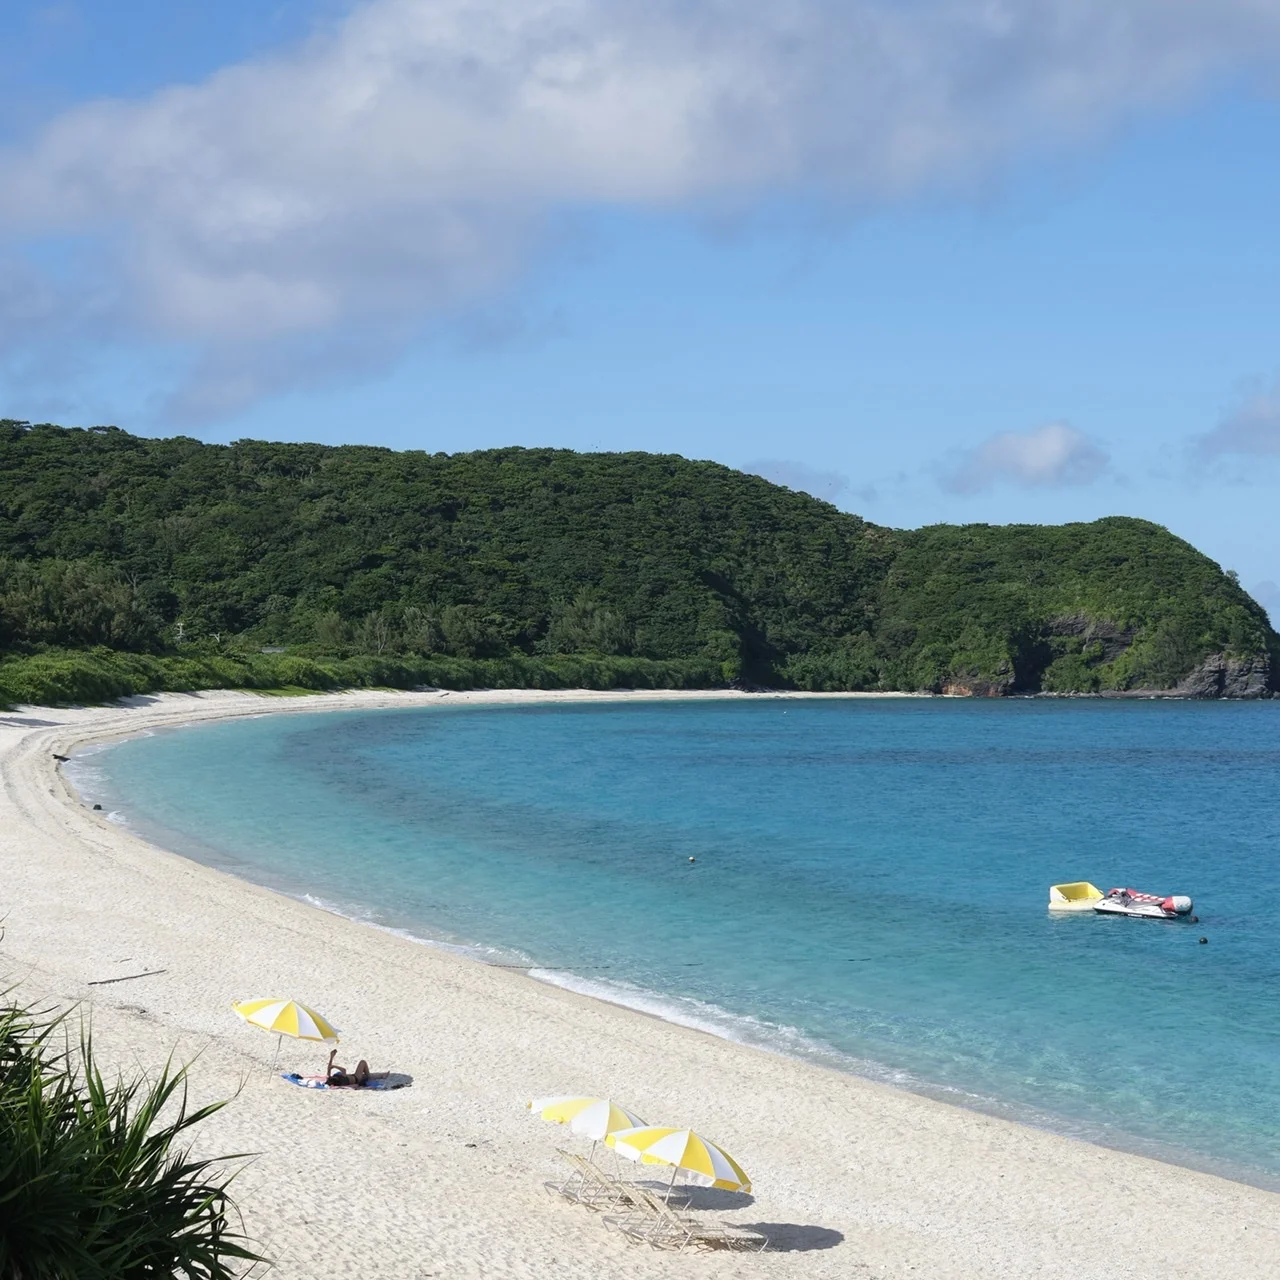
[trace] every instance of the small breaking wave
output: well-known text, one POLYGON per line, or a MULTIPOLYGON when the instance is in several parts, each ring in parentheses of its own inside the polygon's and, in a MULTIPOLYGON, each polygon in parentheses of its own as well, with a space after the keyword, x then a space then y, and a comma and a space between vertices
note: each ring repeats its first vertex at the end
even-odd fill
POLYGON ((794 1026, 768 1021, 751 1015, 735 1014, 713 1004, 692 997, 666 995, 624 982, 586 978, 568 971, 533 967, 527 970, 531 978, 587 997, 634 1010, 665 1021, 723 1039, 789 1057, 798 1058, 908 1088, 911 1078, 905 1073, 845 1054, 811 1037, 794 1026))
POLYGON ((401 926, 388 924, 375 912, 355 905, 339 903, 308 892, 279 889, 290 897, 341 918, 417 944, 496 966, 526 969, 530 963, 530 958, 518 952, 488 945, 464 942, 425 934, 401 926))

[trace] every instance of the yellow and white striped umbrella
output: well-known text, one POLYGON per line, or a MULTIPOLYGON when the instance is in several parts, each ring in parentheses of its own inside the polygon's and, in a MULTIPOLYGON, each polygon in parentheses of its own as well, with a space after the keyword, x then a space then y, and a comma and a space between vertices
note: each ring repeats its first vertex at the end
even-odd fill
POLYGON ((544 1120, 568 1125, 572 1132, 593 1142, 603 1141, 610 1132, 643 1126, 645 1122, 631 1112, 608 1099, 592 1097, 550 1097, 532 1100, 527 1106, 544 1120))
POLYGON ((320 1014, 296 1001, 276 998, 267 998, 242 1001, 233 1004, 233 1010, 247 1022, 270 1032, 305 1040, 338 1042, 338 1033, 320 1014))
POLYGON ((689 1179, 699 1185, 746 1192, 751 1190, 750 1179, 738 1163, 720 1147, 690 1130, 656 1126, 614 1131, 605 1138, 606 1144, 620 1154, 647 1164, 665 1164, 673 1167, 672 1184, 678 1171, 684 1171, 689 1179))
POLYGON ((313 1010, 295 1001, 277 998, 249 1000, 233 1003, 233 1010, 247 1023, 277 1034, 277 1045, 268 1074, 274 1072, 279 1053, 282 1035, 287 1035, 297 1039, 337 1043, 339 1038, 336 1030, 320 1015, 313 1010))

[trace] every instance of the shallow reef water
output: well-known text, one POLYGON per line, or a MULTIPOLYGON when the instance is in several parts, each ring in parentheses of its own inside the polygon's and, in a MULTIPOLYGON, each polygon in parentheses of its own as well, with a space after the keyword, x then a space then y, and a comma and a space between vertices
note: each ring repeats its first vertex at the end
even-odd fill
POLYGON ((423 709, 268 716, 158 733, 77 757, 77 785, 146 837, 213 865, 373 923, 531 969, 535 976, 737 1038, 1085 1137, 1280 1186, 1280 704, 935 699, 785 700, 763 696, 748 701, 423 709), (1195 897, 1199 924, 1049 915, 1048 885, 1077 879, 1195 897))

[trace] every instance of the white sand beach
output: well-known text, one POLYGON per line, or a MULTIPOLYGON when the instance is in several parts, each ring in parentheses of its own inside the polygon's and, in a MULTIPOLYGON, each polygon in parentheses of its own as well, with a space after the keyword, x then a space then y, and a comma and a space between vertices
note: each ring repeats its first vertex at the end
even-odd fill
MULTIPOLYGON (((858 1277, 1269 1280, 1280 1273, 1280 1195, 1036 1130, 685 1029, 335 916, 148 846, 77 799, 53 758, 87 742, 221 716, 438 703, 441 694, 358 693, 290 699, 229 692, 151 697, 108 708, 0 712, 0 977, 28 996, 90 1012, 100 1054, 126 1071, 157 1069, 169 1054, 196 1061, 191 1075, 198 1100, 237 1095, 200 1134, 203 1150, 258 1153, 234 1185, 247 1230, 276 1261, 279 1280, 308 1277, 593 1280, 597 1277, 858 1277), (575 1140, 524 1110, 529 1097, 563 1093, 608 1094, 655 1121, 685 1122, 723 1143, 753 1175, 755 1198, 722 1216, 770 1232, 777 1249, 762 1255, 655 1252, 609 1233, 595 1215, 546 1195, 541 1182, 559 1172, 554 1148, 575 1140), (389 1093, 320 1093, 294 1088, 268 1073, 276 1039, 244 1025, 230 1013, 233 999, 292 994, 325 1013, 344 1031, 341 1059, 410 1074, 412 1087, 389 1093), (149 970, 154 976, 91 986, 149 970)), ((496 702, 664 695, 448 694, 449 701, 496 702)), ((325 1049, 286 1041, 280 1065, 319 1071, 325 1049)))

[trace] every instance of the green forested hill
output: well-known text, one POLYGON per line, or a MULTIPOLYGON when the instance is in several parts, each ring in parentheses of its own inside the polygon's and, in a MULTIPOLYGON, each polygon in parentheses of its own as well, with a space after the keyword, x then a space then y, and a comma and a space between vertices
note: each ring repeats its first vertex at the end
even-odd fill
POLYGON ((812 688, 1082 691, 1173 687, 1211 655, 1224 655, 1226 682, 1261 688, 1278 642, 1261 609, 1209 559, 1156 525, 1120 518, 1069 526, 881 528, 757 477, 672 456, 513 448, 454 455, 245 441, 229 446, 139 438, 114 428, 75 430, 0 421, 0 654, 0 688, 26 693, 35 670, 54 672, 95 648, 97 669, 133 670, 132 685, 173 681, 246 682, 263 646, 288 650, 284 683, 333 683, 356 669, 392 683, 440 677, 525 682, 589 677, 593 682, 702 683, 734 679, 812 688))

